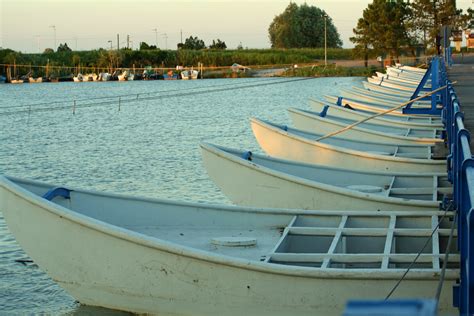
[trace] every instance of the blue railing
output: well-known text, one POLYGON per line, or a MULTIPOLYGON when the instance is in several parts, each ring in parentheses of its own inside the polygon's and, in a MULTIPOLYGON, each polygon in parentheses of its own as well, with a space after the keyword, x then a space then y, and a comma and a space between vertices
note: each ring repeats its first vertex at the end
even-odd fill
MULTIPOLYGON (((428 79, 432 80, 432 91, 437 87, 447 87, 440 92, 436 94, 436 108, 426 109, 425 114, 433 114, 438 108, 438 104, 442 104, 442 117, 446 130, 446 145, 449 151, 447 162, 448 179, 453 184, 453 195, 444 201, 443 206, 455 211, 456 219, 458 240, 457 244, 460 255, 460 278, 453 290, 453 306, 458 307, 460 315, 474 315, 474 213, 473 209, 474 199, 474 161, 470 148, 470 134, 464 125, 464 115, 461 109, 459 101, 451 83, 447 77, 446 64, 450 65, 452 62, 449 49, 449 57, 434 57, 424 79, 417 90, 418 93, 425 90, 424 87, 428 79)), ((362 306, 368 310, 373 307, 373 303, 359 302, 357 306, 348 304, 345 315, 358 315, 357 312, 362 306)), ((376 308, 383 308, 387 315, 395 315, 396 313, 389 314, 393 305, 389 300, 376 308)), ((422 113, 416 108, 408 107, 408 111, 403 113, 415 112, 422 113)), ((436 311, 432 311, 426 315, 436 315, 436 311)))
POLYGON ((453 196, 443 202, 445 206, 449 205, 456 213, 458 241, 458 249, 460 253, 460 280, 453 288, 453 305, 459 308, 460 315, 474 315, 474 214, 473 210, 474 194, 474 162, 470 148, 470 134, 464 125, 464 115, 461 111, 460 104, 451 82, 448 80, 445 59, 440 57, 436 57, 432 59, 431 65, 435 64, 439 66, 436 74, 431 74, 431 78, 439 78, 439 86, 447 86, 439 95, 443 107, 442 114, 446 130, 446 142, 449 152, 447 163, 448 178, 453 186, 453 196))
POLYGON ((458 244, 458 249, 460 253, 460 282, 454 288, 453 302, 454 306, 458 307, 461 315, 474 315, 474 215, 473 211, 474 191, 474 160, 470 148, 470 132, 465 128, 463 120, 464 116, 461 110, 459 102, 453 87, 448 83, 447 91, 448 99, 446 106, 446 127, 448 142, 450 153, 448 159, 448 175, 450 180, 453 184, 453 193, 452 202, 457 212, 458 244))

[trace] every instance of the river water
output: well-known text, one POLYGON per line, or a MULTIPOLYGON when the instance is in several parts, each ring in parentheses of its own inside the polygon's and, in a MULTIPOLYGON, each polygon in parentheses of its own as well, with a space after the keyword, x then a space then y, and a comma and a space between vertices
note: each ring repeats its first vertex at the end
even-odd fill
MULTIPOLYGON (((249 117, 257 117, 284 124, 291 124, 286 109, 290 107, 308 108, 308 99, 328 94, 336 94, 341 89, 360 84, 361 78, 322 78, 306 80, 295 78, 248 78, 187 81, 162 81, 59 83, 0 85, 0 174, 3 174, 80 188, 151 197, 217 203, 230 203, 209 179, 202 165, 199 143, 204 141, 258 152, 258 146, 249 127, 249 117)), ((30 260, 9 232, 0 209, 0 314, 62 314, 83 315, 92 314, 113 315, 122 313, 109 310, 82 306, 57 285, 30 260)))

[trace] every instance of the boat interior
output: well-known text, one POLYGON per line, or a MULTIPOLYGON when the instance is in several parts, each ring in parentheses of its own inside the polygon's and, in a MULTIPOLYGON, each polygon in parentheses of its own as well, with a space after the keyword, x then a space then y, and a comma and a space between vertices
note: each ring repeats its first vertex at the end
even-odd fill
POLYGON ((370 173, 351 170, 284 160, 228 148, 215 146, 216 150, 222 152, 240 159, 250 160, 253 164, 271 169, 272 170, 302 179, 356 191, 390 197, 430 201, 441 201, 444 195, 452 193, 452 189, 446 175, 432 174, 417 174, 419 175, 398 174, 370 173))
MULTIPOLYGON (((166 242, 207 252, 213 254, 229 256, 236 258, 277 264, 327 269, 362 270, 402 270, 407 268, 421 249, 422 253, 412 268, 414 272, 418 270, 439 272, 444 260, 452 223, 452 214, 439 212, 384 212, 312 211, 303 215, 296 211, 241 209, 233 207, 203 205, 190 203, 177 204, 167 201, 77 190, 56 187, 42 183, 10 178, 14 183, 35 194, 67 209, 66 213, 56 215, 74 219, 78 215, 83 222, 91 222, 95 227, 102 226, 110 232, 111 228, 128 236, 141 238, 147 241, 166 242)), ((459 258, 455 248, 457 235, 455 233, 447 265, 448 269, 457 269, 459 258)))
MULTIPOLYGON (((407 158, 430 159, 432 155, 433 146, 429 145, 390 145, 382 142, 378 143, 372 142, 353 140, 349 141, 343 137, 333 136, 333 137, 322 139, 319 142, 344 148, 366 152, 381 155, 407 158)), ((289 127, 285 125, 281 125, 262 120, 258 120, 271 127, 308 140, 309 141, 313 141, 324 135, 321 134, 313 133, 289 127)))

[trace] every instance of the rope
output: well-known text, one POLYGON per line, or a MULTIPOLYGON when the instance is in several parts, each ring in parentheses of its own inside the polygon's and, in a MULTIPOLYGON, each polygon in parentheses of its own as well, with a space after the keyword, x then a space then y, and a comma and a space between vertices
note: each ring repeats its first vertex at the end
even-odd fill
POLYGON ((445 277, 445 273, 446 271, 449 258, 450 250, 453 237, 456 219, 456 211, 457 213, 456 209, 454 213, 454 218, 452 222, 451 229, 448 241, 446 248, 445 256, 444 258, 442 270, 440 276, 440 281, 439 281, 437 289, 435 299, 436 297, 436 304, 438 304, 445 277))
POLYGON ((447 213, 451 206, 447 206, 449 207, 446 207, 445 211, 441 218, 438 222, 436 226, 433 230, 431 234, 427 239, 425 243, 414 259, 407 268, 401 278, 400 278, 392 289, 385 298, 387 301, 390 297, 395 291, 404 279, 418 259, 430 241, 431 241, 434 234, 438 229, 441 223, 446 216, 447 213))
MULTIPOLYGON (((97 103, 90 103, 79 105, 76 104, 76 109, 80 107, 83 108, 91 107, 108 105, 117 103, 117 97, 119 98, 121 104, 126 103, 139 101, 160 99, 174 97, 194 96, 203 94, 219 92, 257 87, 279 84, 286 83, 315 79, 317 77, 311 77, 307 78, 302 78, 287 80, 280 80, 276 82, 268 82, 236 87, 228 88, 222 88, 218 89, 174 94, 153 96, 140 98, 136 98, 137 94, 125 95, 134 99, 128 99, 123 100, 121 96, 107 97, 108 99, 114 98, 114 100, 97 103)), ((0 116, 3 115, 11 115, 23 113, 41 112, 45 112, 54 111, 70 108, 71 104, 69 105, 31 109, 18 110, 16 111, 0 112, 0 116)))
MULTIPOLYGON (((376 117, 389 113, 393 111, 401 108, 409 104, 424 98, 433 94, 447 87, 447 85, 444 86, 423 95, 394 107, 382 112, 373 115, 367 118, 365 118, 347 126, 337 131, 330 133, 327 134, 316 139, 315 141, 320 141, 324 139, 328 138, 341 133, 345 131, 349 130, 358 125, 376 117)), ((453 82, 452 84, 456 83, 457 82, 453 82)))
MULTIPOLYGON (((249 82, 234 82, 236 83, 217 84, 204 87, 192 87, 185 89, 175 89, 165 90, 150 92, 136 93, 132 94, 114 95, 98 97, 83 99, 69 100, 71 99, 52 102, 35 103, 20 105, 16 105, 6 106, 0 107, 0 109, 5 109, 27 107, 33 106, 50 105, 57 104, 70 103, 74 101, 79 102, 107 99, 111 98, 128 97, 135 97, 138 95, 148 95, 161 93, 165 93, 179 91, 186 91, 200 89, 219 87, 233 85, 239 85, 246 84, 249 82)), ((258 82, 266 82, 274 78, 269 78, 265 79, 258 80, 258 82)))

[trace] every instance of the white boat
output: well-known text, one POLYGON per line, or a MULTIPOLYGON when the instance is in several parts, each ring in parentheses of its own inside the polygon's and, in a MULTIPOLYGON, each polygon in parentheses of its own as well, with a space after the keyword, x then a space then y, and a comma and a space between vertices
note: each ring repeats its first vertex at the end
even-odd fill
POLYGON ((396 78, 389 77, 388 75, 383 76, 379 76, 377 73, 377 75, 373 75, 371 78, 376 81, 383 82, 387 82, 400 85, 401 86, 405 87, 416 88, 420 83, 421 82, 417 80, 413 81, 409 81, 403 80, 396 78))
POLYGON ((96 80, 101 81, 109 81, 111 78, 111 74, 106 72, 101 72, 100 74, 99 72, 98 79, 96 80))
MULTIPOLYGON (((184 203, 79 190, 63 190, 64 194, 49 201, 41 196, 56 186, 36 182, 2 177, 0 181, 0 207, 10 230, 23 249, 43 271, 82 304, 144 314, 175 315, 258 315, 269 316, 292 315, 340 315, 348 299, 369 299, 385 297, 404 274, 434 230, 433 242, 425 249, 392 297, 397 298, 412 297, 431 298, 438 283, 450 233, 450 215, 442 219, 442 212, 306 211, 244 208, 228 206, 215 206, 199 203, 184 203)), ((459 256, 452 247, 438 311, 454 315, 456 311, 452 306, 452 287, 459 276, 459 256)))
MULTIPOLYGON (((393 76, 387 73, 376 72, 376 76, 379 78, 383 78, 383 80, 397 81, 399 82, 406 83, 414 85, 418 85, 422 79, 418 78, 402 77, 398 75, 393 76)), ((427 81, 430 82, 430 81, 431 80, 427 81)))
POLYGON ((43 82, 43 78, 42 77, 32 78, 34 77, 29 77, 28 79, 29 83, 41 83, 43 82))
MULTIPOLYGON (((389 78, 387 74, 385 77, 372 76, 372 79, 380 85, 383 85, 383 83, 388 83, 392 85, 396 88, 402 89, 403 88, 407 90, 411 89, 415 90, 419 85, 421 81, 414 81, 412 82, 397 78, 390 77, 389 78)), ((425 82, 424 87, 427 88, 431 88, 431 82, 425 82)))
POLYGON ((403 72, 416 73, 422 75, 428 70, 422 68, 410 66, 400 64, 390 68, 401 70, 399 71, 403 72))
POLYGON ((185 70, 181 72, 181 78, 184 80, 194 80, 198 78, 198 76, 199 72, 196 70, 192 70, 192 69, 190 70, 185 70))
POLYGON ((11 78, 10 83, 15 84, 20 84, 24 83, 24 80, 22 79, 12 79, 11 78))
POLYGON ((128 81, 130 77, 130 72, 129 70, 125 70, 119 75, 118 76, 118 81, 128 81))
POLYGON ((397 69, 387 68, 386 70, 388 75, 395 77, 410 79, 415 80, 421 80, 425 74, 417 73, 404 72, 397 69))
MULTIPOLYGON (((379 104, 387 106, 396 106, 406 102, 410 100, 410 98, 402 97, 391 96, 386 94, 353 87, 350 89, 341 89, 340 92, 341 96, 350 98, 375 104, 379 104)), ((413 102, 414 106, 427 106, 431 105, 431 102, 424 100, 421 100, 413 102)))
MULTIPOLYGON (((384 100, 401 103, 410 100, 412 94, 406 94, 405 92, 395 91, 389 91, 387 88, 386 91, 382 91, 370 90, 364 87, 353 87, 355 86, 351 87, 351 91, 352 91, 369 96, 375 97, 379 97, 379 101, 384 101, 384 100)), ((425 102, 426 103, 428 101, 416 101, 421 103, 425 102)), ((363 84, 365 83, 364 81, 363 84)))
POLYGON ((392 88, 411 92, 412 94, 415 90, 417 86, 415 85, 407 85, 399 83, 395 83, 388 81, 372 78, 367 78, 367 81, 372 84, 384 87, 392 88))
POLYGON ((377 91, 390 94, 398 95, 409 100, 412 95, 413 95, 414 91, 408 91, 391 87, 381 86, 380 85, 371 83, 367 81, 363 81, 362 84, 366 90, 377 91))
POLYGON ((284 126, 252 118, 251 126, 256 139, 260 146, 268 155, 279 158, 315 164, 324 164, 329 166, 338 167, 350 166, 352 170, 367 171, 408 172, 414 173, 439 172, 446 172, 446 159, 432 159, 433 146, 405 146, 389 145, 381 143, 373 143, 354 140, 349 140, 335 136, 318 141, 314 140, 324 135, 310 133, 284 126))
POLYGON ((82 76, 82 81, 85 82, 99 81, 99 79, 98 75, 94 73, 89 73, 91 74, 86 74, 82 76))
MULTIPOLYGON (((354 109, 361 110, 374 113, 381 113, 400 104, 389 104, 377 103, 366 101, 361 101, 353 98, 341 97, 340 101, 343 106, 349 106, 354 109)), ((442 121, 439 116, 423 115, 410 115, 404 114, 400 108, 399 110, 394 110, 384 115, 389 116, 395 116, 405 118, 408 120, 421 123, 430 122, 437 125, 442 126, 442 121)), ((339 99, 337 97, 325 95, 324 98, 327 101, 332 104, 337 104, 339 99)), ((422 108, 425 106, 417 105, 416 108, 422 108)))
MULTIPOLYGON (((442 143, 443 139, 437 137, 441 136, 435 131, 429 130, 426 131, 422 130, 407 129, 391 127, 365 122, 341 133, 340 135, 348 139, 355 140, 362 140, 374 142, 385 142, 388 144, 429 144, 442 143)), ((328 114, 323 117, 322 114, 310 111, 300 109, 290 108, 288 110, 294 126, 299 129, 315 133, 326 134, 332 133, 341 130, 356 121, 344 119, 328 114)))
MULTIPOLYGON (((376 124, 401 128, 408 128, 414 130, 435 131, 436 135, 440 135, 444 128, 438 124, 435 125, 428 122, 429 118, 421 118, 421 120, 427 120, 422 123, 418 123, 415 121, 411 121, 401 116, 380 115, 369 120, 368 122, 372 122, 376 124)), ((314 100, 310 100, 310 104, 313 111, 320 113, 324 111, 340 118, 356 121, 372 117, 375 113, 370 113, 349 107, 340 106, 314 100)))
POLYGON ((235 204, 249 206, 306 209, 318 209, 337 210, 346 209, 376 211, 388 211, 393 210, 402 211, 415 210, 434 211, 438 209, 443 195, 451 193, 452 189, 444 173, 435 174, 370 172, 365 172, 285 160, 256 154, 246 151, 236 150, 208 144, 201 144, 204 165, 210 177, 228 198, 235 204))
POLYGON ((73 81, 76 82, 83 82, 84 78, 82 74, 80 72, 78 75, 73 77, 73 81))

